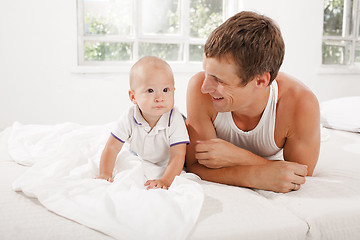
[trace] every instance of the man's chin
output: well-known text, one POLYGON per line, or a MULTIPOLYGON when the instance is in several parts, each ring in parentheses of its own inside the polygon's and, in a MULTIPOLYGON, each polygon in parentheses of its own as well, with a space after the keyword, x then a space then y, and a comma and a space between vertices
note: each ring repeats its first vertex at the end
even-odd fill
POLYGON ((214 109, 218 112, 229 112, 230 111, 227 107, 223 106, 219 106, 218 104, 213 104, 214 109))

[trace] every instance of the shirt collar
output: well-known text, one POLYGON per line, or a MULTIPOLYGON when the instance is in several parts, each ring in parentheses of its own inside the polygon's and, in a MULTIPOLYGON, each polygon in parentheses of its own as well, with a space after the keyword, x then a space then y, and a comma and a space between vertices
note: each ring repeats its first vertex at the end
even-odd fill
MULTIPOLYGON (((171 109, 171 110, 167 112, 162 115, 157 123, 154 127, 153 129, 155 129, 160 130, 170 126, 171 118, 173 117, 173 113, 174 109, 171 109)), ((138 106, 136 104, 134 107, 134 114, 133 119, 136 125, 144 127, 149 127, 149 125, 145 119, 143 117, 138 106)))

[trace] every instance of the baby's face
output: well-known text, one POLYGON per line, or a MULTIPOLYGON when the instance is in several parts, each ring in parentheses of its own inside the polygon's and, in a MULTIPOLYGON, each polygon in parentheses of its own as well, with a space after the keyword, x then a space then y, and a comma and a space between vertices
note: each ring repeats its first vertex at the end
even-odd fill
POLYGON ((153 68, 145 70, 138 74, 133 86, 134 99, 131 100, 138 105, 145 119, 152 118, 156 118, 169 111, 173 108, 174 104, 174 82, 172 73, 165 68, 153 68))

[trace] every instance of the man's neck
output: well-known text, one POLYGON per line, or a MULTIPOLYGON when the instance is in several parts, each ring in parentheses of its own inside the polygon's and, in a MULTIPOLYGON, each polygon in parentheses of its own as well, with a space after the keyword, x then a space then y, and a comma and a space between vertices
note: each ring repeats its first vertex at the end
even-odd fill
POLYGON ((266 93, 261 95, 257 98, 254 99, 253 104, 250 104, 247 108, 240 111, 232 111, 232 115, 234 122, 238 128, 244 131, 249 131, 255 128, 259 122, 266 107, 269 99, 270 90, 270 86, 266 88, 266 93))

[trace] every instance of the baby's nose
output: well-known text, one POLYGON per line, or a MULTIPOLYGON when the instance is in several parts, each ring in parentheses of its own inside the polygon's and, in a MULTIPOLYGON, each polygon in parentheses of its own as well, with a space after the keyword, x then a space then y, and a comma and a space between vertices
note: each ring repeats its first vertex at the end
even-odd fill
POLYGON ((155 102, 160 102, 164 101, 164 98, 162 93, 158 94, 157 94, 155 98, 155 102))

